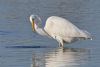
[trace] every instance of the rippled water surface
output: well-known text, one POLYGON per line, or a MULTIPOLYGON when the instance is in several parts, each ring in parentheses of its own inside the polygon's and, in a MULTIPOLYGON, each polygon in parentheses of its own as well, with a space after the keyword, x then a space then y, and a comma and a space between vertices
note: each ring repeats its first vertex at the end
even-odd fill
POLYGON ((100 0, 47 0, 49 1, 45 0, 0 0, 0 67, 100 67, 100 29, 100 0), (40 36, 35 33, 32 32, 31 25, 29 21, 29 16, 32 14, 36 14, 40 16, 43 22, 42 21, 42 26, 44 26, 46 19, 50 16, 54 15, 63 17, 67 19, 80 28, 85 29, 91 33, 93 37, 93 39, 92 41, 88 40, 84 41, 79 41, 75 43, 74 43, 67 45, 66 43, 63 49, 58 47, 58 43, 54 40, 50 39, 49 38, 40 36))

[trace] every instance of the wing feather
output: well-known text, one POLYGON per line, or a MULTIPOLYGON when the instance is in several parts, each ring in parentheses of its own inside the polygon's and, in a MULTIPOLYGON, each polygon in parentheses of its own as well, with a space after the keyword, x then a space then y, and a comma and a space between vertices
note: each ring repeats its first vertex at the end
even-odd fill
POLYGON ((55 36, 68 37, 79 37, 80 33, 80 29, 77 28, 77 27, 67 20, 63 18, 55 16, 51 16, 53 17, 49 17, 46 22, 46 24, 44 28, 48 33, 48 34, 52 36, 52 35, 55 36))

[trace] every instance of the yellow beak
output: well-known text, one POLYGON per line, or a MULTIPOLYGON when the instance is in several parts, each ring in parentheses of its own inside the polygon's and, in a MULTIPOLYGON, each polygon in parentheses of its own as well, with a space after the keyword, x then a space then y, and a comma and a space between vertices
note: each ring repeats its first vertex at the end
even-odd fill
POLYGON ((33 19, 32 22, 32 30, 35 31, 35 23, 33 19))

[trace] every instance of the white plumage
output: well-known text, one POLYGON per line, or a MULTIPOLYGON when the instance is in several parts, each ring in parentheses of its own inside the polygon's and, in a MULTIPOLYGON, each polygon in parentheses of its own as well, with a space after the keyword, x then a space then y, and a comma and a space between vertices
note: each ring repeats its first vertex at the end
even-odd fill
POLYGON ((44 28, 40 28, 38 24, 39 22, 34 21, 37 20, 35 19, 40 20, 40 18, 36 15, 31 15, 30 18, 30 20, 33 26, 32 28, 35 29, 36 32, 41 35, 44 35, 52 37, 52 38, 57 40, 59 42, 59 46, 60 46, 64 47, 63 46, 64 41, 65 43, 69 43, 82 39, 90 39, 91 37, 91 35, 86 31, 80 29, 73 24, 67 20, 61 17, 56 16, 52 16, 47 19, 46 23, 44 28))

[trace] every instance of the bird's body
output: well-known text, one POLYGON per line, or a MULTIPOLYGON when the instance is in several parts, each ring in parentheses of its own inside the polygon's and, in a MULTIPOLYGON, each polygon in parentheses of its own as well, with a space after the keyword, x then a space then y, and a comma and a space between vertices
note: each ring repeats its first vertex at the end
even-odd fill
MULTIPOLYGON (((64 42, 69 43, 82 39, 86 39, 91 38, 90 34, 86 31, 80 29, 73 24, 67 20, 61 17, 56 16, 52 16, 48 18, 46 22, 45 27, 43 29, 39 27, 38 28, 38 24, 35 24, 37 23, 36 21, 34 26, 34 27, 37 33, 42 35, 49 36, 58 41, 60 46, 64 46, 63 45, 64 42)), ((31 14, 30 19, 33 19, 33 15, 32 16, 31 14)))

